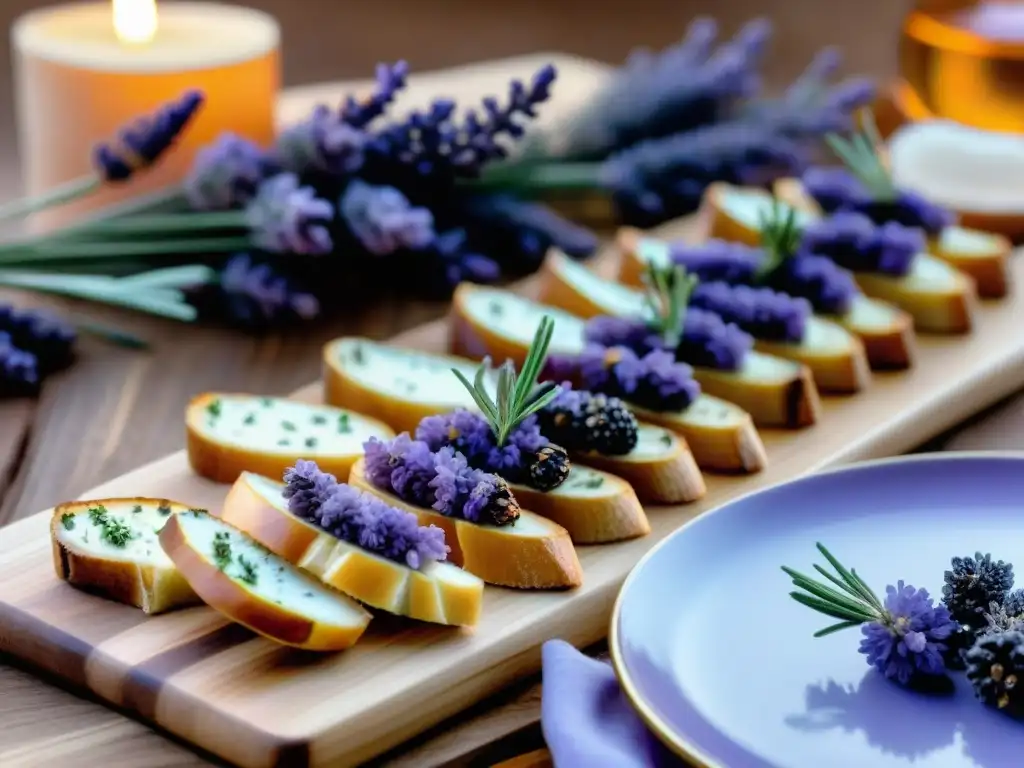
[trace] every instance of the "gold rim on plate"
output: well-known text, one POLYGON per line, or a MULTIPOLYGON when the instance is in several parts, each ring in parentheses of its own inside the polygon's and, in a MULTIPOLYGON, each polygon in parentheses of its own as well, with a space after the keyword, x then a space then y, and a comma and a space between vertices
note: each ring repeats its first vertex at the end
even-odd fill
POLYGON ((613 605, 608 634, 608 646, 612 665, 622 690, 633 709, 656 737, 677 756, 698 768, 729 768, 686 739, 676 734, 643 699, 634 680, 630 676, 623 660, 618 628, 623 596, 637 573, 667 542, 698 521, 746 498, 812 477, 842 473, 861 468, 883 465, 899 464, 940 459, 1003 459, 1024 460, 1024 451, 950 451, 907 455, 860 461, 802 475, 742 494, 692 519, 673 532, 667 535, 639 559, 624 581, 613 605))

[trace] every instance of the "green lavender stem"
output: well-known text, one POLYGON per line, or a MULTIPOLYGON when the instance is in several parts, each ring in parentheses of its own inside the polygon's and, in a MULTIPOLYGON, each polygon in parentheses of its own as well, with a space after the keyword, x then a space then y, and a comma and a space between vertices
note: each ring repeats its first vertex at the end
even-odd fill
POLYGON ((487 172, 480 178, 466 182, 467 186, 483 191, 500 190, 514 191, 527 194, 531 192, 546 193, 569 191, 587 191, 601 188, 601 163, 573 162, 512 165, 487 172))
POLYGON ((96 175, 89 175, 66 183, 49 191, 33 197, 21 198, 0 206, 0 222, 22 217, 49 208, 65 204, 85 196, 97 190, 102 185, 102 178, 96 175))
POLYGON ((237 229, 249 229, 245 212, 237 210, 224 211, 171 213, 167 214, 144 214, 93 222, 85 232, 91 237, 101 237, 108 235, 139 234, 156 237, 167 234, 194 233, 210 230, 237 229))
POLYGON ((251 244, 247 237, 212 237, 148 241, 84 242, 75 241, 61 242, 57 241, 40 243, 28 249, 24 247, 0 248, 0 265, 32 264, 42 260, 47 262, 84 259, 89 260, 148 256, 228 253, 249 248, 251 244))
POLYGON ((149 349, 150 343, 146 340, 128 332, 87 321, 76 321, 74 324, 76 329, 80 334, 92 336, 115 345, 133 349, 149 349))

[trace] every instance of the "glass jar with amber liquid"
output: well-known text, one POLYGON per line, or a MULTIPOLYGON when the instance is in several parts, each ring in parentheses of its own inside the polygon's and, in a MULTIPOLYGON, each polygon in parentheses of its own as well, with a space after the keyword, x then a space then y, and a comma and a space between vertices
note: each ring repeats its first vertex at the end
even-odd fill
POLYGON ((985 129, 1024 133, 1024 0, 917 0, 915 7, 905 18, 900 41, 900 75, 896 96, 904 113, 913 119, 938 117, 985 129))

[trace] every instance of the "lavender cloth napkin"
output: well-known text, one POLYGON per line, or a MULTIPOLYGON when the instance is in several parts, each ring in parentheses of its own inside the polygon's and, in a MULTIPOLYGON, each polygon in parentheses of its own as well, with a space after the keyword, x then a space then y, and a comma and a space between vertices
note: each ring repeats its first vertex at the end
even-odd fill
POLYGON ((542 728, 544 737, 556 768, 681 768, 684 764, 667 750, 649 731, 634 711, 621 690, 611 665, 586 656, 564 641, 552 640, 545 643, 542 649, 542 728))

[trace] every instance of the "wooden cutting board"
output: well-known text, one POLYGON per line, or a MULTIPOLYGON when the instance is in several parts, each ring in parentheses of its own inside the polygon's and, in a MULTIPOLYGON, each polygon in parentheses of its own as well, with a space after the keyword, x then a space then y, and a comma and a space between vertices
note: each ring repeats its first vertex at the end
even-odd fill
MULTIPOLYGON (((569 593, 530 593, 487 587, 482 622, 473 632, 377 619, 354 650, 322 657, 284 649, 224 621, 210 609, 200 607, 148 619, 138 611, 80 592, 57 580, 52 567, 47 511, 0 530, 0 648, 230 761, 246 766, 343 766, 361 763, 467 707, 539 667, 541 642, 557 636, 582 647, 605 637, 610 609, 621 583, 637 559, 659 540, 696 515, 741 494, 821 468, 858 459, 891 455, 909 450, 1018 388, 1024 379, 1024 301, 1018 297, 980 307, 976 331, 967 338, 921 338, 918 365, 907 373, 877 374, 870 390, 853 398, 827 398, 820 424, 795 432, 763 431, 771 466, 753 477, 708 477, 708 496, 697 505, 648 509, 652 534, 623 544, 579 548, 586 579, 582 588, 569 593)), ((228 489, 193 476, 181 452, 91 490, 84 498, 136 495, 174 498, 193 506, 217 507, 228 489)), ((395 343, 439 352, 446 348, 446 325, 435 322, 398 337, 395 343)), ((310 100, 336 102, 338 88, 312 92, 281 109, 284 122, 304 113, 310 100)), ((1024 284, 1024 267, 1018 259, 1012 268, 1017 286, 1024 284)), ((316 401, 320 387, 311 385, 296 396, 316 401)), ((665 233, 685 234, 686 223, 665 227, 665 233)), ((612 255, 599 259, 599 268, 612 269, 612 255)), ((444 92, 444 82, 434 82, 428 90, 444 92)), ((522 65, 526 75, 538 61, 522 65)))

